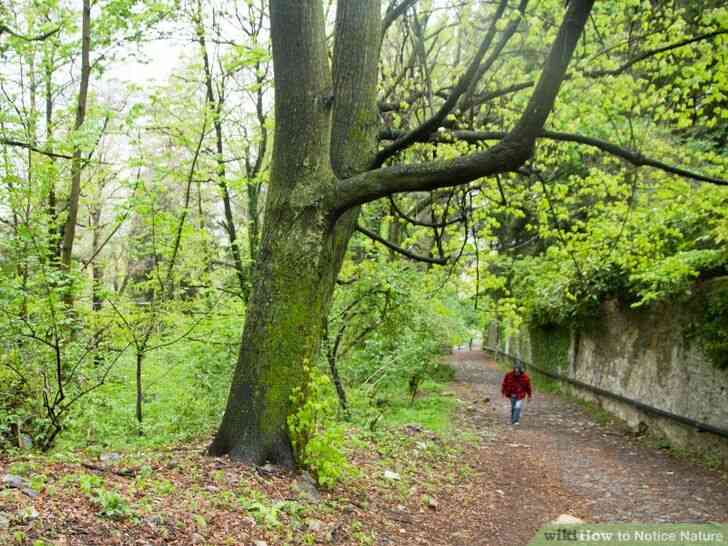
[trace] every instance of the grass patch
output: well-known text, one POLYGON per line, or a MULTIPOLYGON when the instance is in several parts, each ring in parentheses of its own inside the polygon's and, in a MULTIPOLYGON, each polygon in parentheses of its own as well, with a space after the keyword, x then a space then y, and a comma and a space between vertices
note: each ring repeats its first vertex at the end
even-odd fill
POLYGON ((434 432, 444 433, 451 431, 452 420, 451 418, 457 402, 451 397, 439 393, 425 392, 423 396, 418 396, 411 404, 409 398, 401 397, 393 401, 382 419, 386 425, 398 427, 408 424, 415 424, 434 432))
POLYGON ((354 423, 364 429, 373 430, 380 427, 391 428, 399 428, 405 425, 416 425, 424 429, 438 433, 448 433, 452 431, 452 418, 457 402, 451 394, 445 392, 448 383, 454 379, 454 370, 449 366, 441 364, 421 383, 414 399, 412 399, 407 383, 402 380, 381 387, 374 393, 364 388, 352 389, 350 399, 354 423))

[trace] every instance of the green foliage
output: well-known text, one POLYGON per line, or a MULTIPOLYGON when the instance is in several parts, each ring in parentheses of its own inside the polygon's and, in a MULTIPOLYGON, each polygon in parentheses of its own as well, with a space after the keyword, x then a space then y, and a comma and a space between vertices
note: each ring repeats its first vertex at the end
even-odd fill
POLYGON ((721 369, 728 369, 728 277, 724 276, 708 282, 699 288, 695 301, 693 313, 701 318, 689 325, 687 330, 688 338, 698 340, 702 348, 714 364, 721 369))
POLYGON ((224 405, 239 344, 239 314, 244 312, 241 303, 232 299, 218 303, 213 314, 204 305, 199 309, 205 319, 200 320, 198 314, 169 314, 162 330, 150 339, 150 347, 163 346, 148 353, 143 370, 144 408, 145 416, 143 436, 139 436, 134 408, 136 395, 135 388, 136 366, 131 354, 119 361, 105 383, 79 403, 78 410, 72 414, 66 431, 60 440, 59 447, 103 446, 107 449, 122 449, 131 445, 156 446, 189 439, 209 432, 216 424, 224 405), (162 345, 176 339, 192 327, 192 335, 169 346, 162 345))
MULTIPOLYGON (((571 340, 570 329, 564 326, 552 324, 548 325, 532 325, 529 329, 529 336, 531 344, 531 358, 534 365, 544 370, 564 374, 568 365, 568 354, 571 340)), ((560 386, 559 382, 536 372, 530 374, 535 380, 539 389, 543 387, 550 390, 554 390, 560 386)))
MULTIPOLYGON (((597 316, 601 302, 616 297, 634 308, 666 301, 685 301, 694 296, 702 281, 728 273, 728 255, 722 235, 728 201, 728 191, 723 188, 694 188, 681 181, 670 180, 661 175, 641 179, 611 173, 607 165, 591 167, 590 173, 561 178, 549 189, 536 187, 530 200, 536 206, 530 217, 541 217, 537 225, 527 224, 524 229, 538 234, 542 248, 532 253, 491 259, 492 269, 487 275, 507 273, 510 283, 501 287, 490 305, 489 315, 506 324, 512 335, 523 320, 534 326, 552 325, 579 326, 597 316)), ((720 311, 706 309, 699 328, 707 336, 702 338, 706 350, 717 363, 716 351, 728 333, 720 311)))
POLYGON ((344 450, 345 436, 343 426, 336 422, 337 404, 334 391, 329 378, 310 366, 305 366, 309 381, 303 388, 297 386, 292 396, 292 402, 298 407, 297 411, 288 417, 288 425, 291 439, 298 462, 302 466, 309 469, 319 484, 324 487, 333 487, 337 482, 351 473, 353 469, 347 460, 344 450))
POLYGON ((637 307, 651 302, 664 300, 679 295, 689 295, 696 280, 702 272, 710 272, 724 268, 728 263, 728 252, 722 249, 693 249, 678 252, 662 260, 643 272, 634 274, 631 279, 642 298, 632 306, 637 307))
MULTIPOLYGON (((70 162, 2 144, 0 152, 0 448, 14 448, 27 433, 39 448, 110 448, 158 445, 208 433, 224 407, 245 310, 230 263, 231 249, 220 229, 220 162, 223 157, 235 217, 258 222, 257 198, 243 199, 267 180, 265 169, 250 173, 252 164, 266 165, 271 145, 250 153, 275 126, 255 108, 229 108, 247 97, 266 105, 270 57, 267 41, 250 28, 233 40, 210 35, 214 96, 229 98, 217 112, 201 83, 203 67, 197 50, 176 67, 172 79, 157 85, 119 83, 112 100, 103 92, 105 70, 141 56, 134 46, 166 20, 189 26, 188 13, 171 1, 102 0, 94 4, 92 31, 93 84, 84 125, 73 130, 76 86, 68 86, 68 67, 79 67, 80 5, 50 1, 13 0, 11 10, 0 6, 0 19, 28 37, 59 29, 45 40, 26 40, 5 32, 0 37, 3 91, 0 124, 3 139, 31 142, 66 156, 77 148, 85 158, 80 221, 71 271, 57 267, 58 236, 65 220, 70 162), (225 148, 220 158, 214 150, 212 122, 222 122, 225 148), (135 416, 137 361, 140 365, 142 422, 135 416), (45 91, 52 101, 44 112, 45 91)), ((700 187, 657 169, 631 167, 590 147, 541 139, 527 169, 538 174, 497 176, 457 190, 397 196, 363 206, 359 220, 383 238, 420 256, 462 258, 444 267, 406 263, 357 234, 341 273, 323 345, 327 368, 339 374, 356 423, 393 423, 419 419, 432 428, 444 427, 449 400, 436 393, 428 406, 417 393, 432 390, 442 349, 467 341, 486 321, 497 320, 506 336, 524 325, 574 325, 594 316, 604 299, 619 298, 636 307, 689 298, 705 279, 727 274, 728 194, 725 188, 700 187), (412 226, 396 208, 417 221, 412 226)), ((582 39, 549 121, 549 129, 599 138, 694 171, 725 178, 728 77, 725 34, 664 50, 664 46, 728 28, 728 10, 717 2, 650 3, 630 1, 596 3, 589 22, 599 39, 582 39), (636 54, 662 50, 622 69, 636 54), (589 73, 602 70, 616 73, 598 79, 589 73)), ((418 18, 424 43, 402 37, 412 29, 398 21, 383 39, 380 79, 387 128, 410 130, 437 108, 442 95, 464 71, 462 59, 471 58, 494 7, 489 2, 470 2, 444 10, 424 1, 418 18), (428 74, 415 77, 410 59, 418 59, 428 74), (419 60, 420 47, 438 58, 419 60)), ((457 139, 457 129, 510 130, 533 91, 529 85, 498 96, 510 86, 537 80, 547 44, 554 38, 564 1, 530 2, 522 17, 508 8, 499 26, 518 16, 527 32, 516 32, 488 75, 467 91, 437 134, 442 143, 418 143, 390 160, 406 162, 454 158, 487 146, 457 139), (466 102, 495 92, 495 98, 471 107, 466 102)), ((295 394, 299 410, 289 422, 302 463, 311 467, 320 483, 331 486, 341 477, 343 436, 332 386, 311 370, 311 382, 295 394)), ((722 366, 728 361, 728 305, 722 292, 708 299, 697 331, 707 353, 722 366)), ((211 32, 245 23, 203 2, 200 25, 211 32)), ((555 366, 563 351, 561 340, 553 347, 533 348, 547 367, 555 366)), ((253 226, 239 225, 237 245, 243 255, 252 248, 253 226)), ((251 14, 261 7, 246 1, 251 14)))
POLYGON ((347 383, 365 388, 373 399, 381 388, 396 385, 414 395, 420 383, 437 370, 443 350, 466 340, 468 336, 465 307, 457 300, 454 287, 438 291, 437 284, 440 280, 438 273, 428 274, 402 263, 380 260, 347 265, 346 273, 357 277, 353 286, 338 291, 329 322, 329 349, 334 343, 331 339, 335 333, 341 337, 337 355, 341 372, 347 383))
POLYGON ((304 511, 304 507, 296 501, 286 500, 273 502, 273 501, 257 490, 251 490, 248 494, 239 496, 237 500, 239 505, 253 516, 257 524, 273 529, 281 526, 281 516, 286 516, 298 523, 304 511))
POLYGON ((78 486, 80 490, 84 493, 99 510, 99 515, 113 519, 123 519, 131 516, 133 512, 127 500, 117 492, 105 488, 103 479, 93 474, 82 474, 77 476, 78 486))
POLYGON ((102 488, 94 489, 94 494, 91 501, 99 507, 99 515, 113 519, 125 519, 134 513, 125 498, 116 492, 107 490, 102 488))
POLYGON ((78 477, 79 488, 84 494, 90 495, 93 491, 102 487, 104 482, 101 478, 95 475, 89 474, 83 474, 78 477))
POLYGON ((427 379, 421 386, 422 395, 413 401, 408 397, 394 392, 387 395, 387 404, 381 421, 385 426, 398 427, 415 424, 429 431, 440 433, 452 432, 452 416, 457 403, 453 396, 443 393, 444 384, 427 379))

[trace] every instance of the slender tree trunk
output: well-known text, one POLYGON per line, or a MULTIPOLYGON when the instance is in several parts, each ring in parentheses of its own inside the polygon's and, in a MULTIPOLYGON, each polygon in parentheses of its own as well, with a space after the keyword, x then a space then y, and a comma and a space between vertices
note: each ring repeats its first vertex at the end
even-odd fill
MULTIPOLYGON (((248 226, 249 252, 250 263, 254 264, 257 254, 259 243, 259 199, 261 186, 258 182, 250 181, 246 186, 248 202, 248 213, 249 217, 248 226)), ((252 270, 252 266, 248 269, 252 270)))
MULTIPOLYGON (((96 257, 90 262, 92 283, 91 288, 91 308, 94 313, 98 313, 102 310, 103 304, 103 299, 101 294, 101 290, 103 282, 104 269, 100 263, 98 254, 101 241, 101 205, 97 204, 90 213, 90 222, 92 229, 92 244, 91 255, 96 257)), ((100 367, 103 363, 103 357, 100 351, 103 334, 99 332, 94 334, 93 342, 94 352, 93 359, 95 366, 100 367)))
POLYGON ((328 326, 328 320, 324 320, 322 326, 323 338, 325 345, 325 352, 328 363, 332 381, 335 387, 340 407, 348 419, 349 415, 348 402, 344 387, 339 374, 337 365, 338 351, 340 341, 343 335, 345 326, 341 325, 333 342, 330 338, 330 332, 328 326))
MULTIPOLYGON (((267 115, 264 111, 264 87, 267 70, 263 73, 260 63, 256 63, 256 81, 257 85, 256 112, 260 133, 260 138, 254 163, 246 159, 246 171, 249 182, 246 186, 248 201, 248 229, 250 269, 252 269, 257 257, 260 230, 259 221, 259 201, 262 183, 259 179, 262 171, 268 146, 268 130, 266 126, 267 115)), ((252 277, 249 273, 248 278, 252 277)))
POLYGON ((241 255, 232 205, 232 201, 226 179, 226 170, 223 155, 223 132, 220 117, 222 114, 222 105, 221 98, 219 95, 215 116, 215 121, 214 125, 216 138, 217 164, 217 176, 218 182, 222 195, 225 218, 225 225, 228 236, 231 252, 241 293, 245 301, 248 301, 250 287, 246 280, 245 273, 242 262, 241 255))
MULTIPOLYGON (((47 157, 50 164, 48 176, 48 199, 47 203, 48 225, 48 247, 49 257, 52 262, 57 264, 60 257, 59 238, 59 232, 60 228, 58 220, 56 190, 55 186, 56 182, 55 158, 47 157)), ((45 81, 45 112, 46 134, 46 151, 53 152, 53 112, 54 108, 52 79, 53 77, 53 58, 52 56, 46 60, 45 81)))
MULTIPOLYGON (((71 167, 71 185, 68 203, 68 215, 65 223, 61 253, 61 265, 63 269, 70 270, 77 221, 79 209, 82 162, 81 158, 82 150, 80 145, 75 145, 71 167)), ((85 120, 90 73, 90 29, 91 23, 90 16, 91 4, 90 0, 83 0, 82 29, 82 57, 81 74, 74 130, 78 131, 82 126, 85 120)), ((71 298, 69 293, 67 299, 71 298)))
POLYGON ((217 97, 215 97, 212 69, 210 63, 202 14, 202 2, 198 0, 196 15, 194 19, 198 41, 200 45, 203 62, 207 100, 212 111, 216 146, 216 177, 218 186, 221 190, 225 219, 225 229, 227 233, 236 274, 243 299, 247 302, 249 295, 249 285, 245 277, 245 271, 243 267, 237 234, 236 225, 232 207, 232 201, 226 179, 226 168, 224 160, 224 141, 222 121, 224 98, 223 84, 219 85, 217 97))
POLYGON ((349 414, 348 402, 346 393, 338 371, 336 355, 332 353, 326 356, 328 361, 332 379, 337 395, 341 409, 348 418, 349 414))
POLYGON ((138 435, 143 436, 143 397, 142 376, 144 353, 142 350, 137 349, 136 356, 136 417, 138 425, 138 435))
POLYGON ((91 212, 90 217, 90 222, 92 229, 92 256, 97 256, 90 262, 92 282, 92 310, 97 313, 102 309, 103 301, 100 292, 103 276, 103 268, 99 263, 97 254, 101 243, 101 208, 98 204, 91 212))

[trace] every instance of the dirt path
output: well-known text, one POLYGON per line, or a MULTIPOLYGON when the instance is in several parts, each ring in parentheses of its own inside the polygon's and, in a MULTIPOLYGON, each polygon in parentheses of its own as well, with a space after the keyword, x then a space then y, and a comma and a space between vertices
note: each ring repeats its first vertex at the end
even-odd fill
POLYGON ((453 391, 467 403, 463 424, 482 432, 483 440, 469 455, 474 470, 466 485, 452 491, 441 512, 453 518, 446 527, 436 517, 431 523, 431 544, 455 545, 526 545, 537 529, 560 514, 567 513, 591 522, 728 522, 728 483, 719 474, 687 461, 676 459, 663 451, 646 447, 615 429, 596 424, 580 406, 553 395, 538 393, 526 406, 520 427, 509 426, 509 407, 498 391, 503 372, 481 352, 456 352, 451 359, 458 375, 453 391))

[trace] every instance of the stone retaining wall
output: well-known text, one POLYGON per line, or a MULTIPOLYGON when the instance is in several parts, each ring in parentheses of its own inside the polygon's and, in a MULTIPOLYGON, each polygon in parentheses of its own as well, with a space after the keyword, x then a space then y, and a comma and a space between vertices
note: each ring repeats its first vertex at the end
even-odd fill
MULTIPOLYGON (((505 339, 496 335, 495 328, 488 328, 488 344, 541 368, 558 372, 568 377, 663 410, 723 429, 728 429, 728 369, 720 369, 702 352, 700 339, 694 335, 703 307, 695 304, 709 295, 714 286, 703 285, 693 302, 662 304, 637 311, 616 300, 605 301, 601 306, 599 317, 572 329, 556 326, 525 329, 520 335, 505 339)), ((568 385, 568 389, 578 397, 592 401, 623 420, 635 430, 650 430, 666 437, 672 447, 704 450, 728 469, 728 439, 709 433, 701 432, 670 419, 649 415, 628 404, 595 394, 585 389, 568 385)))

